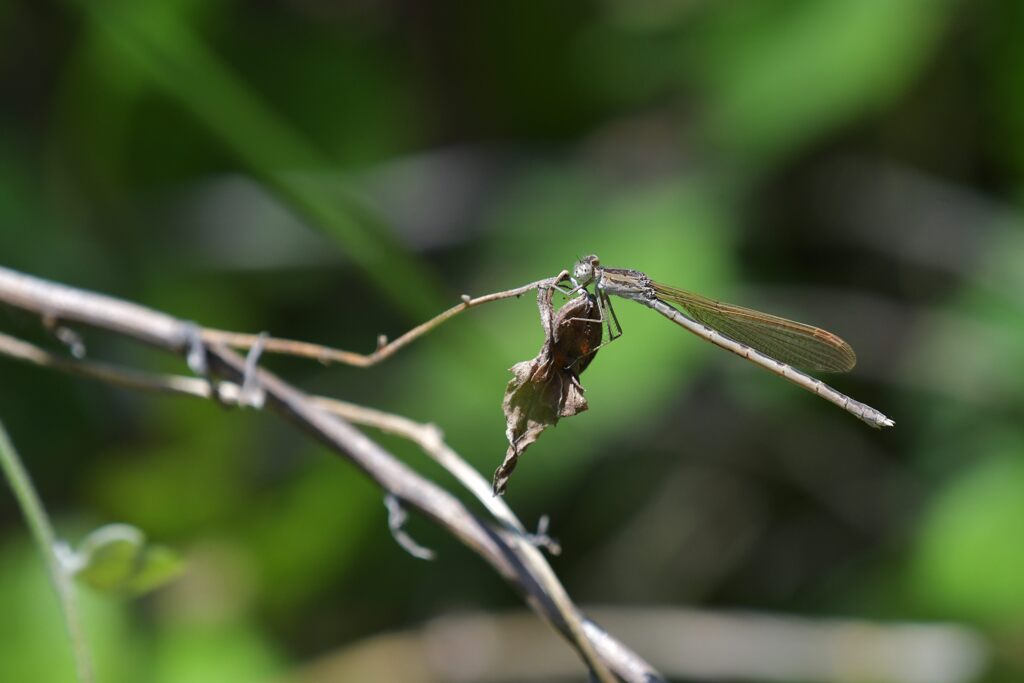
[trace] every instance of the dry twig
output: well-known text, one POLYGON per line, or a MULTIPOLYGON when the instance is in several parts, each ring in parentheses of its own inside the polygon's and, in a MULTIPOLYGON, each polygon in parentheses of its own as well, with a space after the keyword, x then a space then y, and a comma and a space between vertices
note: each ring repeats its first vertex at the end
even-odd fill
MULTIPOLYGON (((517 288, 473 298, 463 294, 461 303, 454 306, 410 330, 394 340, 387 342, 384 336, 380 336, 378 348, 370 354, 362 354, 302 341, 268 337, 262 338, 263 352, 311 358, 323 363, 337 362, 358 367, 368 367, 379 363, 456 315, 472 307, 491 302, 520 296, 534 289, 552 286, 561 282, 569 275, 564 269, 558 276, 533 282, 517 288)), ((260 340, 260 335, 233 332, 206 328, 201 331, 203 342, 218 343, 237 349, 250 349, 260 340)))
MULTIPOLYGON (((287 418, 363 470, 389 495, 428 516, 481 556, 521 593, 529 606, 562 633, 577 650, 600 681, 613 681, 610 670, 626 681, 661 681, 661 676, 648 664, 591 621, 582 619, 537 548, 518 530, 490 525, 469 511, 458 499, 403 464, 336 414, 331 414, 309 396, 264 369, 248 367, 245 360, 219 343, 211 343, 195 325, 160 312, 111 297, 79 290, 0 267, 0 301, 57 321, 72 321, 118 333, 187 357, 192 368, 208 368, 212 374, 242 387, 253 381, 265 394, 267 408, 287 418)), ((38 363, 104 380, 117 374, 117 383, 138 388, 173 391, 174 382, 155 387, 153 377, 135 373, 112 372, 111 366, 73 367, 66 358, 61 364, 37 355, 38 363)), ((375 363, 440 323, 476 303, 516 296, 534 288, 553 285, 565 274, 493 296, 467 300, 390 344, 391 350, 365 364, 375 363)), ((34 355, 30 348, 20 347, 22 359, 34 355)), ((265 350, 271 350, 271 339, 265 339, 265 350)), ((223 397, 206 388, 207 396, 223 397)), ((193 393, 179 384, 180 393, 193 393)), ((252 337, 250 347, 259 337, 252 337)))

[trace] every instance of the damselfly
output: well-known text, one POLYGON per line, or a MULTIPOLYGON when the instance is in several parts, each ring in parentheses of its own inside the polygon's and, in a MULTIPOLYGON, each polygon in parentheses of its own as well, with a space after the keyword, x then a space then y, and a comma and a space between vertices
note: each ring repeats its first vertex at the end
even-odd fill
POLYGON ((854 367, 856 359, 853 349, 839 337, 825 330, 758 311, 716 301, 688 291, 660 284, 638 270, 603 268, 597 256, 591 255, 579 260, 574 267, 571 279, 575 291, 581 291, 593 283, 600 323, 607 325, 609 344, 623 333, 609 299, 613 295, 639 302, 657 311, 685 329, 770 371, 835 404, 876 428, 892 426, 895 422, 875 409, 851 398, 807 374, 803 371, 846 372, 854 367))

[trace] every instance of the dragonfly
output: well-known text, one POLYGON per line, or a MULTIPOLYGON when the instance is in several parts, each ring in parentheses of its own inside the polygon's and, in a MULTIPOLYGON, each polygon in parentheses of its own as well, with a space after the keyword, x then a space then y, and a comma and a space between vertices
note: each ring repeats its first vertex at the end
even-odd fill
POLYGON ((570 277, 573 287, 568 293, 588 294, 587 287, 593 285, 599 319, 589 320, 607 326, 609 343, 622 336, 622 330, 611 303, 611 295, 640 303, 658 312, 690 332, 759 366, 829 401, 876 428, 894 426, 894 421, 879 411, 844 394, 808 374, 808 371, 841 373, 851 371, 856 363, 856 356, 851 346, 835 334, 819 328, 758 311, 717 301, 692 292, 658 283, 638 270, 603 267, 595 254, 577 260, 570 277))

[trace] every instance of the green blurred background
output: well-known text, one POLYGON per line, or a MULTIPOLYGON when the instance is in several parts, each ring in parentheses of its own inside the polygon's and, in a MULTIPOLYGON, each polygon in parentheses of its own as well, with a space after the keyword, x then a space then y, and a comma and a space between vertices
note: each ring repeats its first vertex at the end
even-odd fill
MULTIPOLYGON (((985 639, 991 663, 974 681, 1024 681, 1024 139, 1024 8, 1015 1, 870 0, 533 2, 70 0, 0 3, 0 265, 134 300, 210 326, 287 336, 365 352, 458 300, 550 276, 595 251, 606 265, 638 268, 667 283, 821 325, 842 335, 859 353, 856 371, 828 381, 895 418, 896 428, 878 433, 834 407, 687 335, 646 309, 625 302, 616 307, 626 336, 602 352, 583 377, 591 410, 548 431, 523 457, 506 499, 530 526, 547 513, 565 550, 552 564, 581 604, 738 609, 819 617, 956 622, 985 639)), ((379 634, 417 628, 439 616, 519 607, 518 597, 478 559, 429 523, 414 517, 409 532, 440 555, 432 564, 414 560, 392 542, 380 493, 362 474, 269 415, 176 398, 142 396, 0 359, 0 412, 63 536, 75 541, 96 524, 127 521, 181 552, 190 565, 182 579, 139 601, 84 595, 90 639, 103 683, 260 681, 290 674, 379 634)), ((512 363, 534 356, 542 339, 532 296, 474 309, 372 370, 266 357, 264 364, 310 390, 438 424, 455 449, 489 478, 506 450, 500 402, 512 363)), ((73 675, 54 600, 14 502, 4 489, 0 508, 0 681, 64 681, 73 675)), ((84 331, 90 357, 180 373, 184 364, 120 340, 84 331)), ((58 349, 32 316, 2 308, 0 330, 58 349)), ((452 480, 407 443, 381 439, 407 462, 449 487, 452 480)))

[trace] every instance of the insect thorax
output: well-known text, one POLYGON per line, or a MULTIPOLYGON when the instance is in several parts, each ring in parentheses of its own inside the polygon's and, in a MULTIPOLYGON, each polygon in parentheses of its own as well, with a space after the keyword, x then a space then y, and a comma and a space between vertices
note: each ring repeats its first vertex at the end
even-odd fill
POLYGON ((650 299, 655 298, 655 292, 650 280, 644 273, 635 270, 623 269, 603 268, 598 271, 597 278, 598 286, 606 292, 623 298, 640 299, 650 299))

